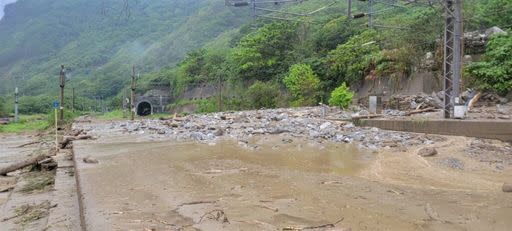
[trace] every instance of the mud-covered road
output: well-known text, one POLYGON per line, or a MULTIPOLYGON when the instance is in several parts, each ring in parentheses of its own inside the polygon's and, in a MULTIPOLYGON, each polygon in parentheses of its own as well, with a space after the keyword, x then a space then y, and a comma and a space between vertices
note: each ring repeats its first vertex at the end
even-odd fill
MULTIPOLYGON (((496 141, 462 137, 437 136, 379 131, 369 128, 345 131, 341 127, 334 129, 349 137, 358 132, 373 131, 376 135, 389 134, 383 137, 408 137, 406 142, 398 140, 391 143, 381 138, 375 141, 376 148, 372 148, 372 140, 375 136, 352 142, 336 142, 327 138, 317 139, 287 131, 277 134, 262 133, 231 137, 228 132, 221 136, 203 143, 193 139, 179 140, 147 125, 158 121, 136 121, 144 126, 132 130, 122 128, 135 125, 128 123, 120 127, 118 122, 75 123, 74 129, 82 129, 99 139, 91 141, 76 141, 74 147, 84 218, 87 230, 196 230, 296 230, 320 227, 316 230, 507 230, 512 226, 512 194, 502 192, 501 186, 512 178, 510 144, 496 141), (429 157, 420 156, 415 153, 422 147, 434 147, 439 154, 429 157)), ((179 130, 181 125, 192 121, 180 119, 168 124, 166 129, 179 130)), ((239 125, 235 121, 231 126, 231 134, 239 134, 233 129, 239 125)))

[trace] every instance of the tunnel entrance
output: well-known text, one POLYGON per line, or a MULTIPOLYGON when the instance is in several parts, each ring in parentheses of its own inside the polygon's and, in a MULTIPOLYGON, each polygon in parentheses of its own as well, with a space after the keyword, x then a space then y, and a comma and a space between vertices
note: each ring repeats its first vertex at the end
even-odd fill
POLYGON ((149 102, 143 101, 144 102, 140 102, 137 106, 137 115, 142 116, 146 116, 151 115, 152 111, 152 106, 149 102))

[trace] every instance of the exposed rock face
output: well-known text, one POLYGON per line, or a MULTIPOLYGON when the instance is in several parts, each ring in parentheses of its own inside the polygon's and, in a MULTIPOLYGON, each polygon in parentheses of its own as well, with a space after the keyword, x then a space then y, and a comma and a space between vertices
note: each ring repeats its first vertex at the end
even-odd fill
POLYGON ((466 52, 469 53, 475 54, 482 53, 485 51, 485 45, 491 36, 497 34, 507 34, 507 32, 506 32, 501 29, 497 27, 492 27, 486 30, 469 32, 464 33, 464 41, 466 49, 466 52))

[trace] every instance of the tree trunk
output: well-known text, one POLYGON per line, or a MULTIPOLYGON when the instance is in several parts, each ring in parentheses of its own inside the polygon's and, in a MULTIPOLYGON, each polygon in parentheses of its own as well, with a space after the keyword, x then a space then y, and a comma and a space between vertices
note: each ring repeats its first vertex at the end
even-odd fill
POLYGON ((40 161, 48 157, 45 155, 36 155, 38 156, 31 157, 22 161, 15 163, 3 168, 0 168, 0 175, 6 175, 6 174, 28 166, 36 164, 40 161))

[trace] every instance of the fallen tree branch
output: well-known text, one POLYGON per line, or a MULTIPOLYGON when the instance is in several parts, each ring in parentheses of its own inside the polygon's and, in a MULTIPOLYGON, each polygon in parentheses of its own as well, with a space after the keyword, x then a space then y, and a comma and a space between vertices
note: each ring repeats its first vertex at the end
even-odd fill
POLYGON ((40 161, 45 159, 48 157, 45 155, 36 155, 38 156, 31 157, 22 161, 15 163, 3 168, 0 168, 0 175, 6 175, 6 174, 28 166, 36 164, 40 161))
POLYGON ((69 143, 76 140, 85 140, 92 139, 94 138, 90 135, 83 135, 81 136, 71 136, 65 137, 63 141, 60 144, 60 148, 64 149, 65 148, 66 148, 69 143))
POLYGON ((202 215, 199 220, 198 223, 201 223, 204 218, 209 215, 211 216, 211 219, 215 219, 217 221, 222 221, 222 223, 229 223, 229 221, 224 211, 220 209, 215 209, 202 215))
POLYGON ((342 218, 335 222, 317 226, 298 227, 286 227, 281 230, 285 231, 297 231, 313 229, 329 228, 333 228, 339 223, 344 220, 344 217, 342 217, 342 218))
POLYGON ((384 116, 381 114, 372 114, 370 115, 364 115, 350 117, 353 119, 351 120, 364 119, 376 118, 384 116))
POLYGON ((183 203, 178 205, 177 207, 181 207, 186 205, 190 205, 205 204, 212 204, 217 202, 217 200, 209 201, 205 201, 201 200, 199 201, 195 201, 183 203))
POLYGON ((17 146, 13 147, 9 147, 12 148, 21 148, 34 144, 40 143, 40 141, 35 141, 27 143, 17 146))
POLYGON ((415 114, 417 114, 427 112, 431 112, 437 110, 433 107, 430 107, 428 108, 415 110, 407 112, 406 113, 405 115, 408 116, 415 114))

